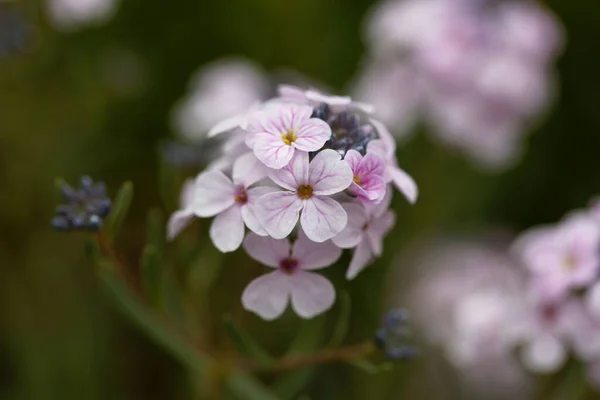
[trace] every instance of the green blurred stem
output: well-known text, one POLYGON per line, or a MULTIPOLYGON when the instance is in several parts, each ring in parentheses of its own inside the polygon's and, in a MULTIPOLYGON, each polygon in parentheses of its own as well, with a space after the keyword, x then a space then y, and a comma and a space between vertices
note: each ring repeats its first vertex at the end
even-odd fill
POLYGON ((295 355, 285 356, 268 365, 263 365, 253 362, 245 365, 248 371, 263 372, 274 372, 298 368, 311 365, 351 361, 372 354, 376 349, 375 344, 370 340, 359 344, 346 347, 331 349, 331 348, 319 350, 312 354, 306 355, 295 355))

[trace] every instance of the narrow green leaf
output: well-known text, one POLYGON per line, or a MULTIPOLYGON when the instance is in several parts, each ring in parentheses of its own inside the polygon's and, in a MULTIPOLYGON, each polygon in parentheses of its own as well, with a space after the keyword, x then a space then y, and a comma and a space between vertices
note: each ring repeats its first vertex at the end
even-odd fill
POLYGON ((165 241, 165 221, 164 216, 162 212, 159 208, 152 208, 148 213, 147 218, 146 239, 146 243, 152 246, 161 258, 164 249, 165 241))
POLYGON ((279 398, 266 387, 262 382, 242 371, 233 371, 228 378, 226 382, 228 388, 236 397, 236 399, 247 400, 279 400, 279 398))
MULTIPOLYGON (((159 345, 180 361, 200 374, 205 367, 208 360, 208 357, 198 355, 197 351, 188 344, 177 334, 165 326, 153 312, 142 305, 134 295, 130 291, 121 279, 104 266, 99 269, 99 275, 104 285, 119 307, 119 309, 137 325, 146 334, 159 345)), ((104 259, 103 263, 110 262, 104 259)))
POLYGON ((239 352, 251 358, 261 365, 267 366, 273 363, 274 359, 263 347, 258 344, 250 334, 242 329, 241 327, 237 326, 229 315, 225 315, 223 318, 223 325, 228 336, 239 352))
POLYGON ((380 364, 375 364, 368 360, 364 358, 358 358, 347 362, 348 364, 353 366, 369 374, 376 374, 382 372, 387 372, 393 370, 393 363, 387 362, 380 364))
POLYGON ((101 252, 99 248, 98 243, 93 239, 91 238, 85 241, 85 254, 88 260, 89 260, 93 262, 97 262, 100 258, 101 256, 101 252))
POLYGON ((146 294, 153 304, 158 304, 160 297, 160 290, 161 272, 159 254, 153 245, 147 244, 143 250, 141 258, 141 273, 143 285, 146 294))
POLYGON ((319 346, 322 338, 322 335, 325 322, 325 317, 322 315, 311 319, 302 323, 295 338, 291 343, 286 353, 288 355, 304 354, 313 350, 319 346))
POLYGON ((133 184, 128 181, 122 184, 114 200, 112 210, 106 221, 106 234, 109 240, 113 240, 120 228, 128 213, 133 197, 133 184))
POLYGON ((340 346, 343 342, 347 334, 349 326, 351 310, 351 300, 349 295, 347 292, 343 292, 339 297, 339 312, 337 320, 331 337, 327 347, 331 347, 334 348, 340 346))
POLYGON ((291 400, 295 399, 307 388, 317 372, 317 367, 305 367, 295 371, 282 374, 272 385, 271 388, 281 400, 291 400))

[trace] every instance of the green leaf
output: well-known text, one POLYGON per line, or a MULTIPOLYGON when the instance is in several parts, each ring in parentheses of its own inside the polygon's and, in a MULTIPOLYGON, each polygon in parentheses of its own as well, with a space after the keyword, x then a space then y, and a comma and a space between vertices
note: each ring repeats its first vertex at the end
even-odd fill
POLYGON ((141 258, 141 273, 144 290, 148 297, 154 305, 158 304, 160 297, 160 290, 161 272, 159 254, 153 245, 147 244, 143 250, 141 258))
MULTIPOLYGON (((112 272, 117 268, 114 267, 109 269, 104 265, 100 265, 99 273, 100 279, 123 313, 128 317, 145 333, 160 346, 166 350, 176 358, 189 367, 199 373, 203 371, 208 361, 208 357, 199 354, 196 348, 194 348, 179 335, 167 327, 164 322, 159 319, 158 315, 145 307, 140 302, 119 277, 112 272)), ((107 260, 102 260, 100 264, 111 263, 107 260)))
POLYGON ((376 374, 382 372, 387 372, 393 370, 393 363, 387 362, 380 364, 375 364, 368 360, 364 358, 358 358, 347 362, 348 364, 353 366, 369 374, 376 374))
POLYGON ((146 243, 152 246, 158 254, 162 257, 162 253, 164 250, 166 236, 165 235, 165 221, 164 216, 162 212, 159 208, 154 208, 149 211, 147 216, 146 243))
POLYGON ((239 352, 251 358, 261 365, 267 366, 273 363, 274 359, 267 351, 254 340, 251 335, 235 324, 230 315, 225 315, 223 318, 224 327, 227 334, 239 352))
POLYGON ((327 347, 334 348, 340 346, 343 342, 347 334, 349 326, 350 321, 351 307, 351 300, 349 295, 347 292, 343 292, 339 297, 339 313, 338 318, 331 337, 327 347))
POLYGON ((282 374, 272 385, 272 390, 283 400, 292 400, 297 398, 303 390, 305 390, 313 379, 317 371, 317 367, 305 367, 295 371, 282 374))
POLYGON ((85 245, 85 254, 87 259, 93 262, 97 262, 101 257, 101 252, 99 247, 97 241, 91 238, 86 240, 85 245))
POLYGON ((227 386, 231 392, 235 395, 237 399, 248 400, 279 400, 279 398, 266 387, 262 382, 242 371, 232 371, 226 382, 227 386))
POLYGON ((296 336, 288 348, 286 354, 291 355, 304 354, 317 348, 320 344, 322 338, 322 334, 325 322, 325 317, 322 315, 303 322, 296 336))
POLYGON ((54 182, 55 188, 55 200, 57 204, 61 204, 64 202, 63 189, 64 186, 69 186, 67 182, 62 178, 60 177, 56 177, 54 182))
POLYGON ((114 201, 112 210, 106 220, 106 230, 105 230, 107 238, 112 241, 118 232, 129 211, 133 196, 133 185, 129 180, 128 182, 123 183, 118 191, 114 201))

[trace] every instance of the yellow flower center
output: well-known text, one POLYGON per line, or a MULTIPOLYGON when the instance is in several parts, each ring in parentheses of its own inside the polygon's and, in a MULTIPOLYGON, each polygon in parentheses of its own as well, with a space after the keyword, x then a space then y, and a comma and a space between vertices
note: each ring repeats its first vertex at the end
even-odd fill
POLYGON ((575 256, 571 254, 569 254, 565 257, 564 262, 564 268, 568 270, 572 270, 576 268, 577 264, 577 261, 575 256))
POLYGON ((358 176, 354 176, 353 178, 353 182, 357 184, 358 186, 360 183, 360 177, 358 176))
POLYGON ((297 138, 295 133, 293 129, 291 129, 287 132, 282 134, 281 136, 284 143, 289 146, 291 143, 295 142, 297 138))
POLYGON ((298 196, 302 199, 308 199, 312 197, 313 193, 313 189, 311 185, 304 185, 300 186, 297 192, 298 196))

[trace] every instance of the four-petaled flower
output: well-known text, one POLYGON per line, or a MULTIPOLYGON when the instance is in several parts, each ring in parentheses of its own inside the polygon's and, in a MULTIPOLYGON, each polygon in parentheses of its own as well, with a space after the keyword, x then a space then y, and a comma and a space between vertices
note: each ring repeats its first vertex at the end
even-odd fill
POLYGON ((256 199, 274 189, 267 187, 250 187, 255 183, 266 177, 266 168, 256 159, 252 153, 248 153, 239 158, 233 166, 232 180, 221 171, 213 170, 201 173, 196 180, 194 196, 191 208, 198 217, 209 217, 216 216, 210 227, 210 237, 217 248, 223 252, 231 252, 240 247, 244 237, 244 223, 251 230, 260 235, 267 235, 257 218, 254 208, 256 199))
POLYGON ((349 191, 363 201, 370 203, 377 203, 384 199, 386 191, 386 182, 384 178, 386 169, 384 161, 378 156, 372 153, 368 153, 363 157, 357 150, 348 150, 345 155, 344 159, 351 167, 353 174, 353 181, 349 189, 349 191))
POLYGON ((246 142, 258 159, 268 167, 274 169, 280 169, 287 166, 297 150, 305 152, 312 152, 321 149, 332 133, 330 126, 324 121, 317 118, 311 118, 313 110, 311 106, 288 103, 275 103, 252 114, 248 120, 246 142))
POLYGON ((271 170, 269 176, 273 181, 286 190, 267 194, 258 199, 256 206, 257 215, 262 225, 270 236, 276 239, 286 238, 293 230, 300 218, 302 228, 310 240, 317 242, 323 242, 335 236, 343 230, 347 222, 346 212, 338 202, 327 196, 341 192, 350 186, 353 179, 353 175, 349 165, 340 156, 337 152, 328 149, 320 151, 309 164, 309 155, 304 152, 299 152, 295 155, 287 166, 279 170, 271 170))
POLYGON ((293 309, 298 315, 304 318, 311 318, 325 311, 331 307, 335 299, 335 291, 333 285, 325 277, 309 271, 326 267, 334 263, 341 256, 341 250, 331 242, 319 243, 312 242, 300 231, 297 239, 293 245, 286 239, 275 239, 256 235, 252 233, 248 234, 244 242, 244 248, 252 258, 276 270, 255 279, 247 286, 242 295, 242 303, 245 309, 254 312, 266 320, 273 320, 282 314, 290 301, 293 309))
POLYGON ((336 245, 342 248, 355 248, 351 262, 346 274, 346 279, 352 279, 358 275, 372 260, 376 256, 380 256, 382 251, 382 245, 383 237, 390 231, 394 224, 395 220, 395 216, 394 212, 388 209, 391 199, 391 195, 386 195, 384 199, 381 203, 373 205, 366 205, 355 203, 348 203, 343 205, 348 217, 348 222, 345 228, 339 235, 335 236, 332 240, 336 245))

